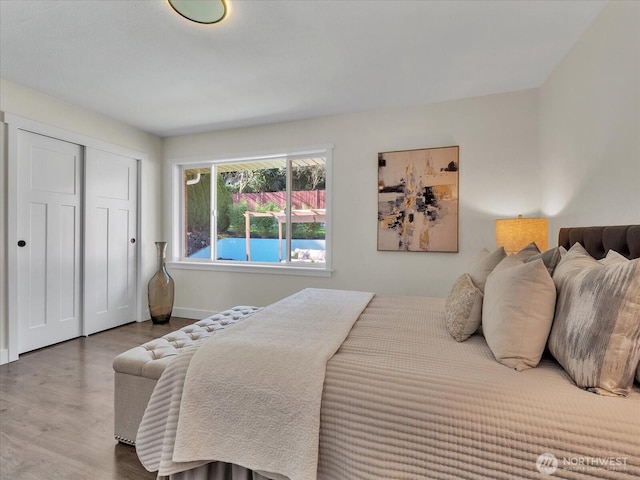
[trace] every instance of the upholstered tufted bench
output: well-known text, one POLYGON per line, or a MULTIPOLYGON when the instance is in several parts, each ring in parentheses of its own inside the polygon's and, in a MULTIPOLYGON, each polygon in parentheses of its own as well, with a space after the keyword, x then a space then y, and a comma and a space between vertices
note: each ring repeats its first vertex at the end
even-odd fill
POLYGON ((120 442, 134 445, 138 428, 147 405, 157 381, 169 363, 182 349, 195 344, 201 343, 217 331, 232 325, 261 309, 253 306, 237 306, 204 319, 118 355, 112 363, 115 371, 114 410, 115 417, 114 430, 115 438, 120 442))

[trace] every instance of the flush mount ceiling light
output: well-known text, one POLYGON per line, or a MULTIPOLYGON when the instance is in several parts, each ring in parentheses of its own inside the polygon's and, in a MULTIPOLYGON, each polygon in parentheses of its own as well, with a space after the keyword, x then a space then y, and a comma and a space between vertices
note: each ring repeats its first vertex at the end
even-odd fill
POLYGON ((212 24, 217 23, 224 19, 227 13, 227 5, 225 0, 167 0, 171 7, 179 14, 185 18, 194 22, 204 24, 212 24))

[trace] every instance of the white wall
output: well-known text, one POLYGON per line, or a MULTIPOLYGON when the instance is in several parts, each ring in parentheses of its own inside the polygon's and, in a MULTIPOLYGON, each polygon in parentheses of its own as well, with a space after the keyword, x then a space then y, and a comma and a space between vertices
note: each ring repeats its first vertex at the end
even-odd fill
MULTIPOLYGON (((370 290, 381 293, 442 296, 481 246, 494 246, 494 218, 544 214, 550 217, 550 244, 554 244, 559 226, 628 223, 640 223, 640 2, 610 2, 540 89, 447 102, 427 106, 361 113, 164 139, 165 178, 173 161, 193 157, 233 155, 320 144, 334 144, 333 241, 335 273, 329 278, 218 272, 171 269, 177 284, 176 308, 217 311, 237 304, 266 304, 306 286, 370 290), (377 152, 450 145, 460 145, 460 254, 376 252, 377 152)), ((155 208, 160 197, 158 160, 162 151, 162 140, 122 124, 2 80, 0 110, 20 115, 149 153, 143 186, 143 229, 148 240, 143 253, 153 265, 155 239, 170 236, 155 208)), ((6 317, 4 307, 0 311, 0 347, 6 344, 6 317)), ((0 200, 3 230, 6 226, 4 191, 0 200)), ((3 157, 0 176, 6 179, 6 157, 0 140, 3 157)), ((1 301, 7 280, 2 278, 1 301)), ((0 248, 3 262, 4 236, 0 248)))
POLYGON ((307 286, 364 290, 393 294, 443 296, 477 251, 484 246, 494 248, 494 219, 509 216, 537 214, 540 204, 538 181, 538 94, 535 89, 520 92, 454 101, 426 106, 360 113, 165 139, 166 173, 174 161, 191 157, 234 155, 321 144, 333 144, 333 266, 335 270, 331 278, 296 277, 281 275, 217 272, 170 269, 176 282, 176 307, 216 311, 238 304, 264 305, 307 286), (460 145, 460 184, 459 253, 377 252, 377 152, 460 145))
POLYGON ((8 354, 7 347, 8 343, 7 332, 7 305, 6 301, 7 291, 7 279, 6 246, 6 234, 7 230, 6 219, 6 200, 7 182, 6 173, 7 169, 6 156, 5 127, 4 123, 0 122, 0 216, 2 227, 2 232, 0 235, 0 364, 5 364, 8 360, 8 354))
MULTIPOLYGON (((142 166, 142 181, 141 202, 142 220, 141 233, 143 241, 142 248, 144 270, 142 278, 148 278, 155 267, 155 247, 153 242, 163 231, 161 210, 162 160, 162 139, 106 117, 59 100, 0 78, 0 111, 16 115, 133 150, 147 153, 148 159, 142 166)), ((2 189, 0 197, 0 222, 2 226, 2 237, 0 241, 0 286, 0 351, 6 354, 7 342, 6 291, 6 233, 7 229, 6 206, 6 180, 7 168, 6 139, 5 135, 5 145, 0 138, 0 185, 2 189)), ((7 125, 0 123, 3 135, 7 125)), ((146 305, 146 295, 141 299, 142 305, 146 305)))
POLYGON ((608 3, 598 17, 540 89, 540 146, 542 181, 542 209, 549 217, 552 239, 560 226, 572 226, 630 224, 640 223, 640 1, 617 1, 608 3))
POLYGON ((330 278, 288 277, 172 269, 177 285, 177 307, 216 310, 236 304, 266 304, 306 286, 370 290, 381 293, 442 296, 481 246, 494 246, 494 219, 518 214, 550 216, 550 245, 554 244, 560 226, 640 223, 640 2, 610 2, 540 89, 443 103, 420 107, 352 114, 312 120, 165 139, 165 158, 168 164, 179 158, 241 154, 297 146, 334 143, 334 275, 330 278), (460 254, 376 252, 376 153, 382 151, 442 146, 460 145, 460 254))

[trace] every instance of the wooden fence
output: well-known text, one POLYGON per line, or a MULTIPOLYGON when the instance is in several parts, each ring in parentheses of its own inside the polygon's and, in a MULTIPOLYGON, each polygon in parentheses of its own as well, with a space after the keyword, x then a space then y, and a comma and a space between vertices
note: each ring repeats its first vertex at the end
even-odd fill
MULTIPOLYGON (((252 193, 232 194, 234 204, 239 203, 243 200, 246 201, 249 211, 255 211, 259 206, 267 204, 269 202, 273 202, 279 206, 280 209, 284 208, 286 201, 286 192, 263 192, 259 193, 252 193)), ((312 191, 292 191, 292 209, 325 209, 325 190, 316 190, 312 191)))

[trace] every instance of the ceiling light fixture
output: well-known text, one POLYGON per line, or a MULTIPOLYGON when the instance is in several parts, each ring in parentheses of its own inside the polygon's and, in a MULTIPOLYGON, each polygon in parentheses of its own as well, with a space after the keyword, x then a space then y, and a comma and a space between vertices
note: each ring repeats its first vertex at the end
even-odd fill
POLYGON ((169 5, 179 14, 190 21, 203 24, 212 24, 217 23, 224 19, 228 12, 227 4, 226 0, 168 0, 169 5))

